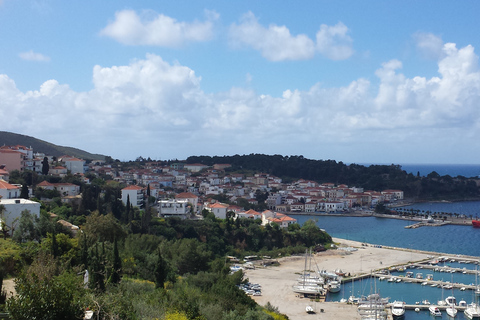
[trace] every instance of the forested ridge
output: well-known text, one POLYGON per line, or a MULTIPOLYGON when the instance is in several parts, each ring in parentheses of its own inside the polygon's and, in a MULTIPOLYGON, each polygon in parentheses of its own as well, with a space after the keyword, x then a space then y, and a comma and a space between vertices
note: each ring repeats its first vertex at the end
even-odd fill
POLYGON ((211 166, 215 164, 229 164, 233 166, 227 169, 228 172, 261 172, 280 177, 287 182, 299 179, 312 180, 321 183, 345 184, 349 186, 355 186, 370 190, 380 191, 388 189, 394 189, 403 190, 406 197, 418 200, 457 200, 476 199, 480 197, 480 191, 477 185, 478 178, 462 177, 440 176, 434 171, 426 176, 415 175, 402 170, 401 165, 373 165, 367 166, 355 164, 347 164, 333 160, 316 160, 308 159, 302 156, 291 156, 256 154, 247 155, 219 156, 191 156, 186 159, 186 163, 199 163, 211 166))

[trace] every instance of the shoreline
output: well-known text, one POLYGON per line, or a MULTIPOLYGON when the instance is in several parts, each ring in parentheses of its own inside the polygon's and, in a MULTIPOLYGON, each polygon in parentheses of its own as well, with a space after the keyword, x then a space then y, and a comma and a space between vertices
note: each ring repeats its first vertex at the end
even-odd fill
MULTIPOLYGON (((291 319, 312 319, 305 311, 306 305, 311 305, 314 309, 319 311, 323 308, 323 312, 318 312, 324 319, 352 320, 361 319, 356 306, 338 302, 316 302, 306 298, 301 298, 293 292, 292 287, 296 283, 299 276, 303 271, 305 264, 305 255, 291 256, 277 259, 281 265, 277 266, 260 267, 252 270, 245 270, 245 276, 250 282, 260 284, 262 288, 262 296, 255 296, 251 297, 259 304, 263 306, 269 302, 278 308, 280 312, 287 315, 291 319)), ((383 269, 393 266, 403 265, 413 262, 419 262, 442 256, 455 256, 450 254, 396 247, 368 244, 357 241, 338 238, 332 238, 334 243, 338 243, 338 248, 313 254, 314 259, 317 269, 331 271, 338 269, 351 275, 357 275, 367 274, 374 270, 383 269), (344 250, 340 248, 354 248, 356 251, 344 250)), ((472 259, 479 259, 474 256, 459 255, 459 256, 472 259)))
MULTIPOLYGON (((417 217, 409 217, 400 215, 386 214, 375 213, 372 211, 370 212, 357 212, 335 213, 311 212, 294 212, 286 213, 287 215, 292 216, 300 215, 307 216, 313 216, 311 217, 320 216, 343 217, 374 217, 388 219, 394 219, 407 221, 418 222, 422 222, 423 218, 419 216, 417 217)), ((472 219, 466 218, 461 218, 449 217, 449 220, 442 220, 438 219, 434 220, 443 222, 443 225, 455 225, 472 226, 472 219)))

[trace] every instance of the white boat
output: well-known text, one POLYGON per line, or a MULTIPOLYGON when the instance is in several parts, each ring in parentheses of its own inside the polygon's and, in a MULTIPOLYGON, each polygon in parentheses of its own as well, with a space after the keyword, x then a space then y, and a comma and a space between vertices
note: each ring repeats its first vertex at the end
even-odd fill
POLYGON ((475 303, 472 303, 468 305, 464 312, 464 314, 468 319, 475 320, 479 320, 480 318, 480 306, 475 303))
POLYGON ((332 280, 334 281, 330 281, 327 286, 327 290, 332 293, 336 293, 340 291, 341 289, 341 285, 339 281, 332 280))
POLYGON ((392 315, 394 319, 399 319, 404 317, 405 313, 405 302, 399 301, 394 301, 391 308, 392 315))
POLYGON ((450 305, 446 308, 446 311, 447 315, 453 318, 455 318, 457 314, 457 309, 456 309, 454 304, 450 305))
POLYGON ((434 306, 430 306, 429 309, 430 314, 436 317, 441 317, 442 315, 438 307, 434 306))
POLYGON ((307 295, 321 295, 325 294, 325 292, 323 288, 319 286, 307 285, 299 285, 297 286, 293 286, 292 290, 296 293, 307 295))
POLYGON ((456 298, 453 296, 449 296, 445 299, 446 305, 456 305, 456 298))

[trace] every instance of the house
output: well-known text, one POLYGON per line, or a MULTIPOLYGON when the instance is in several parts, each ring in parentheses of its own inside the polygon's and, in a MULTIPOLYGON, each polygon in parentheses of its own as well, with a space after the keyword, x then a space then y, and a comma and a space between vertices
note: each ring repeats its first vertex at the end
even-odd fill
POLYGON ((56 166, 54 167, 49 169, 49 174, 56 176, 62 177, 66 176, 68 172, 66 167, 62 166, 56 166))
POLYGON ((7 182, 9 182, 9 175, 8 171, 3 168, 0 165, 0 179, 2 179, 7 182))
POLYGON ((385 196, 385 201, 389 201, 402 200, 404 199, 404 195, 403 191, 399 190, 392 190, 388 189, 390 190, 385 190, 380 193, 385 196))
POLYGON ((16 185, 9 184, 9 183, 5 181, 0 179, 0 198, 5 199, 10 199, 19 198, 20 196, 20 187, 16 185))
POLYGON ((189 209, 189 204, 187 200, 183 199, 170 199, 166 200, 162 200, 158 201, 158 217, 177 217, 186 218, 190 214, 189 209))
POLYGON ((304 212, 305 210, 305 205, 303 203, 299 202, 295 202, 290 205, 290 211, 293 212, 304 212))
POLYGON ((59 191, 62 196, 75 196, 80 194, 80 186, 70 183, 55 183, 54 185, 55 189, 59 191))
POLYGON ((65 167, 69 170, 71 174, 81 174, 85 173, 85 168, 84 170, 85 165, 85 161, 77 158, 71 157, 67 157, 62 159, 65 164, 65 167))
POLYGON ((316 211, 317 203, 315 201, 312 201, 305 203, 305 212, 309 212, 311 213, 316 211))
POLYGON ((185 200, 193 206, 193 209, 195 213, 198 211, 198 201, 199 197, 196 195, 190 192, 184 192, 177 194, 175 197, 176 200, 185 200))
POLYGON ((267 211, 262 212, 262 225, 266 225, 269 224, 274 223, 278 224, 281 228, 288 228, 289 225, 297 222, 297 220, 286 215, 281 213, 275 212, 269 210, 265 210, 267 211))
POLYGON ((319 211, 330 212, 334 212, 343 211, 344 209, 344 203, 342 202, 337 201, 323 200, 318 203, 318 207, 319 211))
POLYGON ((20 218, 22 211, 26 210, 38 217, 40 216, 40 203, 34 201, 23 199, 10 199, 0 198, 0 205, 3 205, 5 209, 3 216, 4 221, 10 229, 16 222, 20 218))
POLYGON ((47 190, 55 190, 59 191, 60 195, 63 196, 76 196, 80 194, 80 186, 70 183, 50 183, 46 181, 43 181, 36 186, 47 190))
POLYGON ((215 217, 221 219, 226 219, 226 216, 228 205, 219 203, 215 203, 211 204, 207 204, 207 205, 205 208, 211 212, 214 213, 215 217))
POLYGON ((136 185, 131 185, 126 187, 121 190, 122 196, 122 201, 126 206, 128 198, 129 200, 131 205, 135 207, 139 207, 143 206, 144 195, 143 190, 145 190, 141 187, 136 185))
POLYGON ((236 213, 235 219, 240 218, 260 219, 262 218, 262 214, 252 209, 249 210, 244 212, 240 212, 236 213))
POLYGON ((4 169, 10 172, 14 170, 16 170, 23 171, 24 167, 24 155, 22 152, 14 150, 8 149, 4 149, 0 148, 0 165, 3 165, 4 169))

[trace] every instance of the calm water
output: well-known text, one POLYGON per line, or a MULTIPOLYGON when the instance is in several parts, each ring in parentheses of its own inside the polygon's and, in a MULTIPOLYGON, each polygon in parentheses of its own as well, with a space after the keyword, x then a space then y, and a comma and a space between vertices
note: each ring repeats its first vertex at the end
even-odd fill
POLYGON ((295 215, 296 220, 301 224, 310 219, 315 219, 319 227, 326 230, 331 236, 374 244, 400 247, 453 254, 463 254, 467 255, 480 256, 480 230, 469 226, 448 225, 440 227, 425 227, 414 229, 405 229, 405 226, 413 223, 410 221, 369 217, 350 217, 316 216, 295 215))
MULTIPOLYGON (((344 217, 295 215, 296 220, 301 224, 310 219, 315 219, 318 226, 334 237, 342 238, 375 244, 431 251, 452 254, 462 254, 480 257, 480 229, 476 229, 470 226, 458 226, 450 225, 439 227, 425 227, 414 229, 405 229, 406 225, 413 223, 409 221, 368 217, 344 217)), ((375 286, 383 297, 390 297, 390 301, 401 300, 411 304, 426 299, 431 302, 435 302, 452 294, 452 289, 445 292, 440 288, 433 287, 412 283, 395 283, 384 281, 363 280, 352 283, 343 284, 341 292, 331 295, 327 298, 332 301, 337 301, 344 297, 348 298, 354 290, 355 295, 368 295, 375 286)), ((480 212, 480 202, 471 202, 467 203, 444 203, 422 204, 432 211, 447 212, 458 212, 459 207, 463 209, 462 213, 475 212, 480 212)), ((410 269, 407 271, 422 272, 425 277, 428 272, 434 274, 434 279, 469 284, 476 282, 474 275, 459 273, 446 273, 436 272, 424 269, 410 269)), ((413 320, 433 319, 426 310, 418 313, 408 310, 404 319, 413 320)), ((461 291, 457 289, 453 293, 457 301, 464 300, 468 303, 474 301, 473 291, 461 291)), ((475 264, 446 263, 452 267, 475 269, 475 264)), ((461 311, 455 319, 466 319, 461 311)), ((442 319, 449 319, 444 311, 442 319)))

